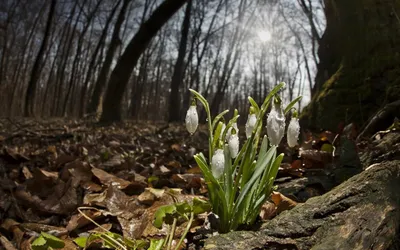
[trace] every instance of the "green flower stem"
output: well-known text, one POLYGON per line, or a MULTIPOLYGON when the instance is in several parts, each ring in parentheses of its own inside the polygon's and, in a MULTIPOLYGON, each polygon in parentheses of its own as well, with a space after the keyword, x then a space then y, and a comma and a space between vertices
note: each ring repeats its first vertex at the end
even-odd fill
POLYGON ((188 232, 189 231, 193 221, 194 217, 194 213, 192 211, 190 214, 190 218, 187 226, 184 231, 182 236, 175 249, 176 250, 178 250, 180 246, 184 240, 188 232))
POLYGON ((177 220, 175 217, 173 220, 173 223, 170 230, 169 235, 167 246, 167 250, 170 250, 172 246, 172 242, 174 237, 175 231, 177 220))
POLYGON ((210 133, 209 140, 209 160, 210 164, 211 162, 212 155, 214 151, 212 143, 213 134, 213 130, 211 118, 211 114, 208 102, 207 101, 201 94, 196 91, 192 89, 189 89, 200 101, 203 105, 207 114, 207 118, 209 130, 209 135, 210 133))

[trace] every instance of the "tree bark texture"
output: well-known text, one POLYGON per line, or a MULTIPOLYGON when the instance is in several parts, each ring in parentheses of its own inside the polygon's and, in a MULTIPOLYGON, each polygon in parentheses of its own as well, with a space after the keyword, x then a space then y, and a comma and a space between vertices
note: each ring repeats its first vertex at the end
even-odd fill
POLYGON ((188 0, 187 6, 186 7, 184 19, 182 25, 181 35, 179 47, 178 52, 178 56, 177 60, 175 64, 173 75, 171 81, 171 91, 169 101, 169 122, 176 122, 180 120, 180 95, 179 91, 183 81, 184 75, 184 65, 185 67, 184 61, 186 53, 190 23, 191 12, 192 0, 188 0))
POLYGON ((389 0, 372 0, 368 1, 358 0, 351 1, 343 0, 325 0, 325 10, 327 21, 326 29, 321 39, 318 53, 320 60, 313 90, 314 94, 311 102, 302 113, 301 124, 310 128, 319 128, 331 130, 335 130, 341 122, 348 123, 353 122, 360 126, 366 123, 370 117, 386 104, 397 100, 400 95, 400 21, 399 17, 400 9, 400 2, 389 0))
POLYGON ((36 89, 37 84, 39 80, 42 64, 43 57, 50 37, 51 26, 54 14, 57 1, 56 0, 52 0, 50 5, 48 17, 44 34, 41 46, 34 62, 25 98, 24 115, 26 116, 30 116, 34 115, 35 111, 36 89))
POLYGON ((131 74, 141 55, 151 40, 167 21, 171 18, 174 13, 180 9, 187 0, 165 0, 151 15, 147 21, 143 23, 128 45, 111 74, 103 105, 103 112, 100 121, 105 122, 119 121, 122 119, 121 112, 122 99, 131 74))

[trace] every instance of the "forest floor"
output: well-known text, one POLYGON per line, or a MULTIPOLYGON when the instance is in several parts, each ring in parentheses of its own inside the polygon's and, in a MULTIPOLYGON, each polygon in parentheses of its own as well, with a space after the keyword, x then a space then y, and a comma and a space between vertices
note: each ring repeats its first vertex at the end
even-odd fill
MULTIPOLYGON (((31 249, 32 242, 43 232, 56 236, 64 242, 64 249, 80 249, 73 239, 86 236, 105 229, 132 239, 153 239, 166 238, 167 228, 157 229, 153 224, 155 213, 160 206, 179 201, 192 200, 195 196, 207 201, 207 189, 200 170, 193 159, 194 154, 202 152, 207 156, 208 136, 203 126, 191 137, 183 124, 174 124, 143 122, 126 122, 111 126, 101 127, 91 122, 60 119, 44 120, 22 120, 0 119, 0 249, 31 249)), ((289 209, 313 196, 320 195, 330 190, 334 184, 330 183, 325 178, 335 162, 332 152, 335 133, 324 132, 317 134, 302 134, 303 140, 300 150, 290 150, 283 142, 278 150, 286 154, 275 182, 280 188, 264 206, 260 216, 260 220, 270 219, 283 210, 289 209), (301 185, 300 181, 309 176, 324 177, 307 186, 301 185)), ((204 238, 211 235, 207 213, 196 217, 182 248, 196 249, 200 247, 204 238)), ((177 228, 175 236, 178 240, 186 225, 184 221, 177 228)), ((94 250, 103 244, 101 240, 97 239, 89 244, 94 250)))

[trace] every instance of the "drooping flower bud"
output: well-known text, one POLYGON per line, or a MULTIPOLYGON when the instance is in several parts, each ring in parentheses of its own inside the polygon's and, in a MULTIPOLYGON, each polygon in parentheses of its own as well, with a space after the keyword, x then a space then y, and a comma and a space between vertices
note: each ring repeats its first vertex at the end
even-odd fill
POLYGON ((298 143, 298 138, 300 133, 300 129, 299 120, 297 116, 297 112, 295 110, 292 115, 292 117, 287 130, 287 142, 290 148, 291 147, 295 147, 298 143))
POLYGON ((249 114, 248 119, 245 126, 246 132, 246 137, 247 139, 250 138, 256 124, 257 120, 257 119, 254 108, 252 107, 250 107, 250 111, 249 114))
POLYGON ((239 130, 237 124, 238 123, 234 123, 233 122, 232 127, 229 128, 226 135, 226 141, 229 141, 230 138, 232 133, 232 129, 235 129, 237 135, 238 133, 239 135, 239 130))
POLYGON ((217 149, 212 157, 211 163, 212 171, 213 176, 217 179, 221 177, 224 171, 225 160, 224 155, 224 151, 221 149, 217 149))
POLYGON ((271 145, 275 145, 278 146, 282 139, 284 135, 285 129, 285 117, 282 108, 282 104, 280 100, 274 100, 273 103, 272 107, 267 119, 267 123, 266 128, 267 128, 267 132, 271 145))
POLYGON ((228 142, 228 146, 230 153, 231 157, 235 159, 238 154, 239 150, 239 138, 235 128, 232 128, 230 137, 229 138, 228 142))
POLYGON ((185 120, 186 126, 187 129, 190 134, 193 134, 196 130, 198 126, 198 115, 196 107, 196 102, 194 98, 192 102, 192 103, 187 112, 185 120))

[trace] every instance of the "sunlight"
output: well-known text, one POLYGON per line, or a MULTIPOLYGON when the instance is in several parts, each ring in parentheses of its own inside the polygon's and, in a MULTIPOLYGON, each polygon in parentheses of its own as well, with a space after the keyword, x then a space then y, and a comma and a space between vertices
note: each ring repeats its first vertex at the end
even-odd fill
POLYGON ((271 33, 269 31, 263 30, 264 31, 259 31, 257 34, 259 38, 262 42, 266 42, 270 41, 272 37, 271 38, 271 33))

